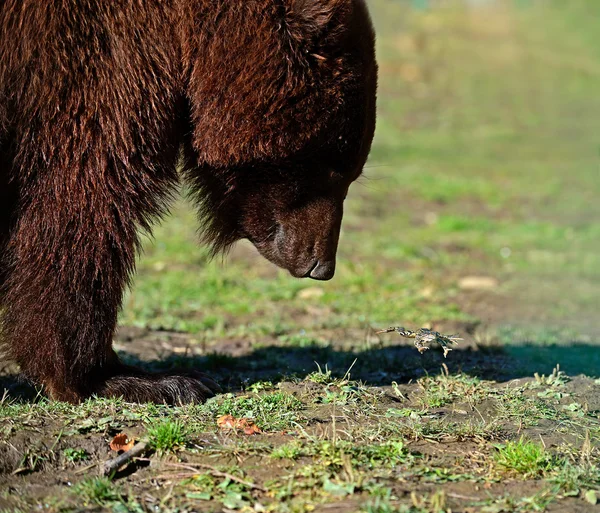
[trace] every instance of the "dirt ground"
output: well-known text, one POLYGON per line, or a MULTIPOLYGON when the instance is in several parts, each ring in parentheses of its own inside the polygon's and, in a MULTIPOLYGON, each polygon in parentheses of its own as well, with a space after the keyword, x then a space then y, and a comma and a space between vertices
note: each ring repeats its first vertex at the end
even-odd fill
MULTIPOLYGON (((268 418, 254 435, 219 430, 213 407, 204 412, 176 411, 171 415, 195 426, 182 446, 163 455, 153 451, 115 476, 119 491, 78 489, 76 484, 98 475, 99 465, 115 456, 108 443, 120 431, 135 439, 145 438, 148 425, 165 416, 163 411, 117 404, 91 404, 82 411, 41 407, 4 408, 0 444, 0 511, 167 511, 355 511, 492 512, 511 511, 588 512, 596 510, 590 490, 598 489, 598 454, 600 403, 600 381, 584 376, 533 376, 484 335, 490 329, 474 323, 454 323, 435 325, 440 331, 461 333, 466 340, 445 359, 435 348, 421 356, 407 340, 367 332, 335 331, 320 334, 332 343, 289 348, 276 339, 263 341, 259 349, 242 338, 219 342, 218 348, 190 343, 188 334, 122 327, 115 344, 125 358, 156 369, 171 365, 200 366, 215 375, 227 391, 237 399, 269 393, 270 388, 300 401, 295 422, 271 428, 268 418), (380 444, 401 439, 405 456, 390 464, 348 459, 320 454, 324 443, 380 444), (533 468, 529 474, 500 466, 493 454, 505 441, 534 440, 552 459, 545 468, 533 468), (288 458, 274 458, 275 449, 293 444, 308 451, 288 458), (315 361, 324 368, 349 369, 350 376, 314 375, 315 361), (212 475, 211 489, 195 493, 197 476, 212 475), (74 448, 86 452, 82 461, 70 461, 64 455, 74 448), (226 477, 231 473, 241 481, 233 491, 227 489, 237 483, 226 477)), ((8 388, 2 403, 21 398, 36 398, 37 391, 16 379, 11 366, 3 369, 1 385, 8 388)), ((258 418, 256 413, 246 411, 245 417, 258 418)))

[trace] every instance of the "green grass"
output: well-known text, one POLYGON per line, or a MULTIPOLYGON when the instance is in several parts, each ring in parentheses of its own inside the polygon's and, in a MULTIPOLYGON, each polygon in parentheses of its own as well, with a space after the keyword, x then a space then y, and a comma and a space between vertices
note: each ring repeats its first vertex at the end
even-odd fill
POLYGON ((91 478, 82 481, 75 486, 74 492, 83 505, 93 505, 104 506, 108 503, 119 501, 121 499, 121 495, 113 482, 107 478, 91 478))
POLYGON ((258 427, 262 429, 275 431, 285 429, 293 426, 298 418, 298 411, 304 408, 303 403, 292 395, 281 392, 274 392, 261 395, 255 394, 236 397, 229 395, 211 400, 206 406, 215 416, 230 415, 236 418, 248 418, 255 422, 258 427))
POLYGON ((181 448, 185 445, 187 437, 187 430, 182 422, 175 420, 166 420, 156 425, 148 426, 148 435, 150 446, 160 453, 173 452, 179 448, 181 448))
POLYGON ((412 456, 401 439, 389 440, 382 443, 369 445, 360 445, 342 440, 334 442, 326 441, 307 443, 300 445, 296 442, 279 446, 271 453, 271 457, 278 459, 290 459, 295 460, 303 456, 314 456, 316 463, 332 469, 339 469, 347 463, 358 469, 363 470, 379 466, 386 466, 391 468, 411 460, 412 456))
POLYGON ((65 460, 74 463, 87 460, 89 457, 89 455, 85 449, 67 448, 63 453, 65 460))
POLYGON ((525 441, 522 437, 518 441, 514 442, 510 441, 503 445, 497 447, 497 451, 494 455, 494 459, 497 466, 504 470, 518 474, 524 477, 542 476, 555 465, 551 457, 541 445, 530 441, 525 441))
POLYGON ((475 403, 480 401, 489 396, 490 391, 488 386, 480 382, 478 378, 461 374, 455 375, 448 375, 442 374, 432 377, 428 376, 417 381, 422 391, 421 401, 424 407, 431 408, 440 407, 459 399, 464 402, 475 403))

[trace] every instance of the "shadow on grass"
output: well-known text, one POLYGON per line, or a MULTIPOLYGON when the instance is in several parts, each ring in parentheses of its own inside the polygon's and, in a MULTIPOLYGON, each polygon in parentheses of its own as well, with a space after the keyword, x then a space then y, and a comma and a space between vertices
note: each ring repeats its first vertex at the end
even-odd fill
POLYGON ((328 346, 286 347, 274 346, 258 349, 245 356, 237 357, 216 353, 201 357, 169 357, 162 362, 150 362, 154 368, 201 368, 213 374, 232 390, 263 380, 275 382, 291 378, 302 379, 312 372, 328 369, 335 376, 342 377, 348 370, 351 378, 372 386, 390 385, 392 381, 406 383, 426 375, 440 373, 444 364, 451 374, 464 373, 484 379, 502 382, 517 378, 532 377, 536 373, 549 375, 558 363, 563 371, 571 375, 583 374, 596 377, 600 375, 600 345, 574 343, 568 346, 515 345, 489 350, 457 349, 444 358, 438 349, 432 349, 421 356, 413 346, 405 345, 389 346, 361 351, 346 351, 336 350, 328 346))
MULTIPOLYGON (((509 345, 486 350, 460 349, 452 351, 446 359, 436 347, 421 355, 411 345, 395 345, 359 351, 345 351, 315 344, 304 347, 269 346, 257 349, 241 356, 234 356, 222 353, 210 353, 205 356, 191 356, 171 355, 161 360, 142 360, 127 352, 122 352, 121 357, 126 363, 138 366, 150 371, 169 371, 197 369, 208 373, 222 384, 225 390, 237 391, 259 381, 270 381, 274 383, 291 379, 303 379, 312 372, 330 370, 333 376, 342 377, 349 371, 350 377, 371 386, 389 385, 393 382, 406 383, 428 374, 438 374, 445 363, 451 374, 464 373, 484 379, 501 382, 524 377, 531 377, 536 373, 549 375, 558 363, 562 371, 570 375, 583 374, 594 377, 600 376, 600 345, 574 342, 569 345, 542 346, 538 344, 509 345)), ((7 398, 27 401, 36 400, 37 390, 15 375, 0 376, 0 390, 5 389, 7 398)))

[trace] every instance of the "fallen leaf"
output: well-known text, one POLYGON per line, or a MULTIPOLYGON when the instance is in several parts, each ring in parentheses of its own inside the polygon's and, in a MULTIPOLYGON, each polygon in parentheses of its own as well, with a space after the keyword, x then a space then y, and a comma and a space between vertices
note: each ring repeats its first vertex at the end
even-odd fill
POLYGON ((217 426, 222 429, 225 430, 231 429, 235 429, 236 421, 236 419, 231 415, 224 415, 218 418, 217 419, 217 426))
POLYGON ((244 428, 244 433, 247 435, 260 434, 261 432, 260 428, 255 424, 250 422, 244 428))
POLYGON ((217 425, 220 429, 229 431, 227 430, 243 431, 246 435, 250 435, 257 434, 262 432, 258 426, 254 422, 250 420, 245 418, 237 419, 231 415, 223 415, 217 419, 217 425))
POLYGON ((127 434, 121 433, 115 436, 112 440, 109 445, 111 450, 118 452, 122 451, 125 452, 131 449, 135 445, 135 441, 133 438, 129 440, 127 434))

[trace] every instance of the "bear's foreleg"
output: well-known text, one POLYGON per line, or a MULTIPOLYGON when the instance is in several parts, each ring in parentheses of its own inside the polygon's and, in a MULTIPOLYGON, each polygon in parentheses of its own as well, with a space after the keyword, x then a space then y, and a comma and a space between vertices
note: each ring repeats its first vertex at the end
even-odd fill
POLYGON ((201 402, 219 389, 211 379, 197 373, 182 375, 152 375, 120 363, 112 348, 112 340, 124 291, 134 267, 137 242, 136 227, 147 222, 139 217, 141 212, 152 212, 152 208, 144 208, 141 203, 156 195, 156 187, 151 187, 149 179, 137 184, 114 164, 100 160, 90 166, 76 162, 67 170, 45 168, 40 162, 39 171, 21 184, 18 214, 9 236, 4 305, 2 316, 2 339, 26 376, 43 386, 53 399, 78 402, 94 394, 113 397, 119 396, 128 401, 168 403, 201 402))

